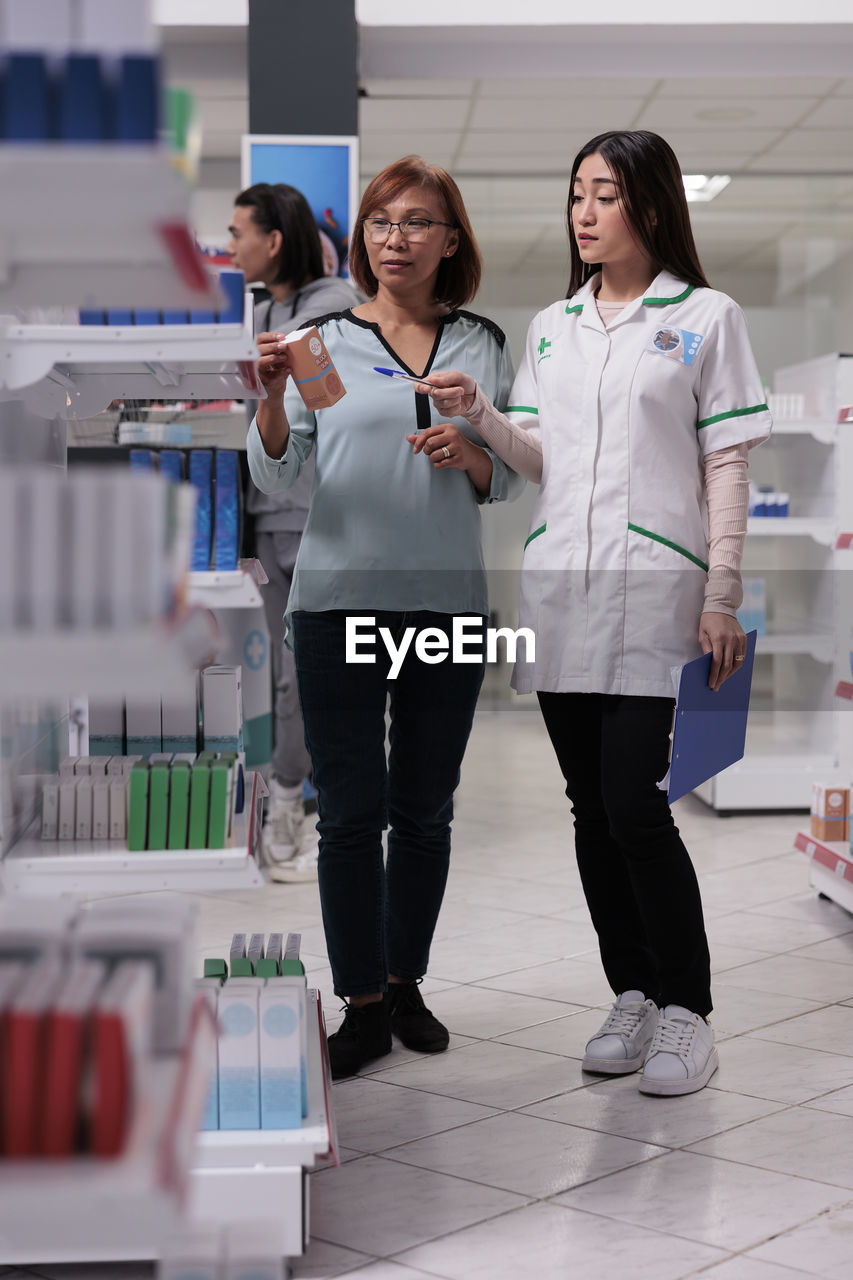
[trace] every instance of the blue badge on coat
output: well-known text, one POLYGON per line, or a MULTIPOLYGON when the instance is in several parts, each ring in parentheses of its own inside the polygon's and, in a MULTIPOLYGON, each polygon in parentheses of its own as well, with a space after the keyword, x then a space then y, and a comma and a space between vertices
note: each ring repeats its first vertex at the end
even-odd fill
POLYGON ((691 365, 703 340, 703 336, 689 331, 668 327, 664 327, 656 331, 651 341, 650 349, 669 358, 674 359, 688 366, 691 365))

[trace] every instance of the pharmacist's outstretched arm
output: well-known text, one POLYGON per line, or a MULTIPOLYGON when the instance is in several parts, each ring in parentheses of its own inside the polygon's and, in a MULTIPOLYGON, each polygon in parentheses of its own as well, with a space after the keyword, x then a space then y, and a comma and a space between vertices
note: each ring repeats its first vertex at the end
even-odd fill
POLYGON ((283 397, 288 378, 292 372, 289 351, 283 341, 284 334, 265 332, 258 336, 257 343, 260 355, 257 366, 259 379, 267 392, 267 399, 259 402, 257 416, 257 426, 266 454, 273 459, 280 459, 286 450, 289 438, 290 430, 283 406, 283 397))
POLYGON ((506 465, 526 479, 539 484, 542 478, 542 444, 538 435, 514 424, 490 402, 474 379, 462 371, 430 372, 428 384, 419 384, 415 389, 422 394, 429 394, 439 412, 446 417, 464 416, 475 429, 483 440, 506 465))

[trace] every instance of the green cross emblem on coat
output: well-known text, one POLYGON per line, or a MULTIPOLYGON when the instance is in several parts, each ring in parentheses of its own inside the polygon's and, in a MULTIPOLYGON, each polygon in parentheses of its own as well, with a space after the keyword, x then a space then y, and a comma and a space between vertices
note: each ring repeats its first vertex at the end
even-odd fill
POLYGON ((543 336, 540 341, 536 349, 539 356, 539 363, 546 358, 550 358, 550 353, 548 349, 551 347, 551 343, 543 336))

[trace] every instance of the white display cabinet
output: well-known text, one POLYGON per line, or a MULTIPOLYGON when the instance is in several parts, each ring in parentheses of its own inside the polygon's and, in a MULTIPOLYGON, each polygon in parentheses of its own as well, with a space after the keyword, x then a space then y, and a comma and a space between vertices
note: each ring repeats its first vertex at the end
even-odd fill
POLYGON ((254 1219, 268 1219, 275 1222, 280 1252, 285 1259, 303 1254, 309 1241, 309 1170, 318 1165, 338 1162, 337 1145, 323 1012, 318 990, 307 990, 308 1114, 299 1129, 283 1130, 203 1131, 199 1136, 190 1188, 190 1214, 196 1221, 228 1224, 254 1219))
POLYGON ((777 371, 774 381, 776 393, 797 393, 804 398, 804 418, 776 423, 770 440, 750 454, 750 479, 790 495, 789 517, 750 517, 743 566, 744 577, 764 577, 767 597, 767 635, 758 639, 745 758, 697 789, 698 796, 719 811, 810 808, 812 781, 849 785, 853 777, 853 702, 841 695, 850 682, 853 623, 853 422, 837 422, 839 407, 853 403, 853 357, 832 354, 777 371))
POLYGON ((832 899, 848 911, 853 913, 853 853, 848 842, 827 842, 817 840, 806 830, 797 833, 794 847, 810 859, 809 884, 824 896, 832 899))

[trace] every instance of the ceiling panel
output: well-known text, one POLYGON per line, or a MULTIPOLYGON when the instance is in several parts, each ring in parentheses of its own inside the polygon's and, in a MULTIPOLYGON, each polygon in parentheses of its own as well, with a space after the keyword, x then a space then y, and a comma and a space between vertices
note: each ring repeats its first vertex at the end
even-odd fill
POLYGON ((490 98, 598 98, 645 97, 652 93, 660 82, 652 77, 618 77, 606 78, 568 77, 559 79, 542 77, 534 79, 509 78, 503 79, 482 79, 478 81, 479 97, 490 98))
POLYGON ((768 147, 778 140, 782 130, 745 127, 723 131, 706 127, 699 129, 689 128, 689 122, 672 119, 669 127, 662 131, 662 135, 671 146, 681 161, 682 153, 723 154, 731 157, 749 155, 768 147))
POLYGON ((425 129, 433 132, 461 128, 465 122, 468 110, 468 100, 455 98, 447 100, 418 98, 394 98, 390 99, 361 99, 359 105, 359 132, 363 138, 376 130, 381 131, 391 128, 398 130, 408 129, 415 130, 425 129))
POLYGON ((718 130, 720 134, 745 128, 751 129, 792 127, 818 103, 818 98, 761 97, 747 98, 727 94, 716 97, 705 96, 691 99, 655 100, 646 108, 635 127, 652 129, 664 133, 674 127, 718 130))
POLYGON ((819 98, 831 91, 839 82, 835 77, 764 77, 757 75, 753 77, 738 77, 724 78, 714 77, 668 78, 660 83, 657 97, 695 98, 699 97, 712 98, 725 101, 731 98, 759 98, 774 97, 782 99, 809 97, 819 98))
POLYGON ((503 129, 528 132, 534 135, 541 131, 553 132, 566 128, 583 130, 587 138, 607 130, 628 128, 644 103, 640 97, 612 99, 602 102, 580 99, 559 99, 551 97, 539 99, 519 98, 480 98, 476 101, 470 122, 470 129, 503 129))
POLYGON ((823 101, 801 126, 806 129, 819 128, 853 128, 853 102, 848 98, 841 98, 833 97, 823 101))
POLYGON ((781 138, 772 148, 767 156, 793 155, 810 157, 810 167, 814 167, 814 159, 835 161, 839 169, 849 171, 853 170, 853 127, 844 130, 838 129, 817 130, 819 129, 797 130, 781 138))
POLYGON ((369 78, 361 81, 361 86, 370 98, 377 97, 405 97, 468 98, 473 90, 476 82, 472 80, 450 79, 382 79, 369 78))
POLYGON ((552 132, 540 132, 532 135, 518 134, 504 130, 467 131, 459 153, 459 163, 464 166, 466 160, 471 157, 502 159, 512 152, 553 159, 555 165, 564 165, 567 179, 572 159, 589 138, 585 132, 564 130, 552 132))

